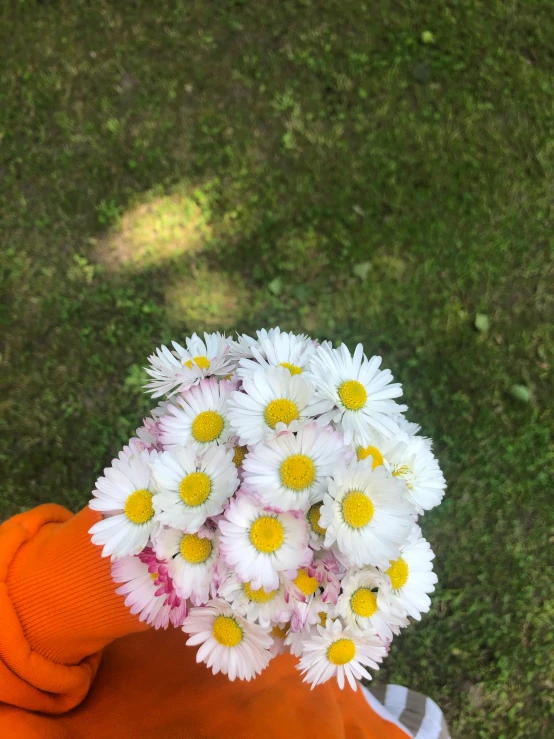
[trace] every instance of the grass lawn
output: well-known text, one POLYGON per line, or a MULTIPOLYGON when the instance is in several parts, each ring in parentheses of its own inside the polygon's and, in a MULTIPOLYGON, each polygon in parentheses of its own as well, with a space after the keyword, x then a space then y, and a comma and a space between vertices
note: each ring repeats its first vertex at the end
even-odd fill
POLYGON ((554 735, 554 643, 552 449, 554 118, 554 16, 550 0, 411 0, 149 1, 21 0, 0 8, 0 198, 2 291, 0 349, 2 385, 0 406, 1 514, 5 516, 49 500, 77 509, 85 503, 97 477, 151 405, 141 389, 145 359, 155 345, 201 330, 249 330, 275 324, 354 345, 359 340, 403 381, 410 414, 432 438, 449 484, 444 504, 424 518, 423 529, 436 550, 440 586, 431 612, 396 641, 378 681, 397 681, 434 697, 446 711, 455 738, 535 739, 554 735))

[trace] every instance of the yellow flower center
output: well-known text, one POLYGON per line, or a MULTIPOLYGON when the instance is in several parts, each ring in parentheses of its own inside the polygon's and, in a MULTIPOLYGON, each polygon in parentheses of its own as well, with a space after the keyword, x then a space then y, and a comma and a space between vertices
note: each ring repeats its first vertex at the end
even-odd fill
POLYGON ((272 636, 284 639, 286 636, 288 632, 288 624, 283 627, 282 627, 275 625, 271 630, 271 632, 270 632, 272 636))
POLYGON ((146 523, 151 520, 154 515, 154 510, 152 502, 152 495, 147 489, 141 489, 133 492, 127 498, 124 509, 125 514, 131 522, 138 525, 146 523))
POLYGON ((367 400, 367 393, 364 386, 358 380, 349 380, 344 382, 339 386, 338 391, 339 396, 343 404, 347 409, 356 411, 361 409, 365 404, 367 400))
POLYGON ((192 424, 192 435, 195 440, 202 443, 212 442, 218 438, 223 430, 224 426, 224 420, 221 414, 215 411, 203 411, 194 420, 192 424))
POLYGON ((402 465, 395 468, 392 473, 393 476, 398 477, 404 479, 408 488, 411 489, 414 487, 410 479, 413 471, 406 465, 402 465))
POLYGON ((359 491, 352 491, 345 496, 342 502, 342 511, 343 517, 347 524, 354 528, 361 528, 367 525, 373 517, 374 513, 374 507, 372 501, 363 493, 359 491))
POLYGON ((238 445, 234 447, 233 462, 238 469, 242 464, 248 451, 247 446, 242 446, 238 445))
POLYGON ((202 538, 196 533, 194 534, 185 534, 181 540, 180 549, 180 553, 184 560, 191 564, 200 564, 206 561, 210 556, 212 552, 212 543, 210 539, 206 538, 202 538))
POLYGON ((297 577, 293 580, 294 584, 298 587, 305 596, 309 596, 315 593, 319 587, 319 583, 315 577, 310 577, 305 569, 303 568, 298 571, 297 577))
POLYGON ((249 537, 252 544, 258 551, 269 554, 274 552, 282 546, 284 539, 284 529, 279 520, 272 516, 261 516, 254 521, 250 528, 249 537))
POLYGON ((335 665, 343 665, 349 663, 355 657, 356 649, 354 642, 350 639, 346 638, 342 638, 332 643, 327 652, 327 656, 330 662, 335 665))
POLYGON ((395 590, 402 588, 407 583, 409 575, 409 567, 405 560, 401 558, 392 562, 386 573, 390 577, 392 588, 395 590))
POLYGON ((240 644, 243 639, 243 632, 237 622, 233 617, 220 615, 215 618, 212 628, 213 637, 223 646, 228 647, 234 647, 240 644))
POLYGON ((268 593, 263 588, 255 589, 257 590, 251 588, 250 583, 243 583, 243 590, 247 597, 252 601, 256 603, 261 604, 267 603, 274 599, 278 591, 277 589, 273 590, 268 593))
POLYGON ((188 360, 182 363, 190 369, 193 367, 193 362, 201 369, 209 369, 210 365, 210 361, 207 357, 203 355, 195 356, 192 360, 188 360))
POLYGON ((352 595, 350 603, 353 612, 360 617, 367 618, 371 617, 377 611, 377 600, 376 596, 369 588, 361 587, 352 595))
POLYGON ((301 367, 292 364, 287 362, 281 362, 280 365, 281 366, 289 370, 290 374, 293 375, 297 375, 302 373, 303 371, 301 367))
POLYGON ((326 529, 320 526, 319 522, 320 518, 320 510, 322 505, 321 501, 311 506, 308 512, 307 517, 311 527, 314 532, 323 537, 326 533, 326 529))
POLYGON ((361 447, 361 446, 357 448, 357 458, 361 461, 365 459, 370 456, 372 457, 372 468, 374 469, 379 466, 383 464, 384 459, 382 453, 374 446, 370 445, 366 447, 361 447))
POLYGON ((308 456, 301 454, 288 456, 282 463, 280 467, 280 475, 282 483, 287 487, 298 492, 304 490, 312 484, 315 478, 316 472, 314 463, 308 456))
POLYGON ((159 575, 158 571, 153 573, 149 573, 150 577, 153 581, 156 581, 159 575))
POLYGON ((179 491, 181 499, 185 505, 192 507, 198 506, 205 502, 209 496, 211 491, 211 481, 208 475, 203 472, 194 472, 183 478, 179 486, 179 491))
POLYGON ((325 628, 327 623, 328 615, 326 612, 323 611, 318 613, 318 615, 320 619, 320 625, 324 628, 325 628))
POLYGON ((272 400, 267 406, 264 413, 265 421, 274 430, 278 423, 283 423, 288 426, 293 421, 299 419, 299 411, 295 403, 289 399, 284 398, 280 399, 272 400))

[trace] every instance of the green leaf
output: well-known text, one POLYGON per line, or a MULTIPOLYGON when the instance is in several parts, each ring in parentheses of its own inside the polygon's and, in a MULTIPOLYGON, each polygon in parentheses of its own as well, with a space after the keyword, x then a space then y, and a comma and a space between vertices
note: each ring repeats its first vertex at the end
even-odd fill
POLYGON ((525 385, 517 384, 513 384, 510 389, 510 395, 521 402, 528 403, 531 398, 531 394, 529 389, 525 385))
POLYGON ((268 288, 273 295, 277 296, 281 293, 282 289, 282 278, 279 276, 275 278, 268 284, 268 288))
POLYGON ((490 324, 488 316, 485 314, 477 313, 475 319, 474 324, 476 329, 480 332, 485 333, 489 330, 489 326, 490 324))
POLYGON ((353 266, 353 270, 354 275, 358 277, 363 281, 365 281, 371 268, 371 264, 370 260, 365 262, 359 263, 353 266))
POLYGON ((428 30, 424 30, 421 35, 421 40, 423 44, 433 44, 435 40, 435 36, 432 32, 428 30))

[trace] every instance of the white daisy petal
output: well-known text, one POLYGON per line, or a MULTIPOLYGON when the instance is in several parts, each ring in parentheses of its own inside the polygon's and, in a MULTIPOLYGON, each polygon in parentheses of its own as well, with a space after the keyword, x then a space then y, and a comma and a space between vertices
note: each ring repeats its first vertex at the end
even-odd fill
POLYGON ((153 378, 143 387, 151 392, 154 398, 159 397, 166 394, 169 395, 173 394, 182 382, 180 375, 182 372, 182 364, 179 360, 165 345, 156 349, 156 352, 149 357, 150 366, 145 368, 146 372, 153 378))
POLYGON ((385 611, 396 611, 420 620, 421 614, 429 610, 431 603, 428 593, 434 592, 437 577, 432 568, 432 561, 435 556, 429 544, 421 535, 421 530, 418 525, 414 526, 406 543, 401 547, 399 558, 391 562, 385 573, 386 577, 384 585, 379 589, 378 600, 379 606, 385 611))

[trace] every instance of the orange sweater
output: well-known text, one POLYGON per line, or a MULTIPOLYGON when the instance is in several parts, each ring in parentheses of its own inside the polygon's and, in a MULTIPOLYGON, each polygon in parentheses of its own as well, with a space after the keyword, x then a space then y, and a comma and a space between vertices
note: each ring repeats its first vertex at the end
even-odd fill
POLYGON ((9 520, 0 527, 0 737, 50 739, 93 737, 188 739, 297 739, 406 739, 406 734, 372 710, 360 691, 341 690, 331 681, 312 690, 302 682, 291 656, 277 657, 263 674, 251 683, 233 682, 195 663, 195 649, 185 646, 186 637, 178 628, 155 632, 129 613, 111 580, 109 561, 100 557, 100 549, 91 544, 87 531, 100 516, 86 508, 75 516, 57 505, 44 505, 9 520))

